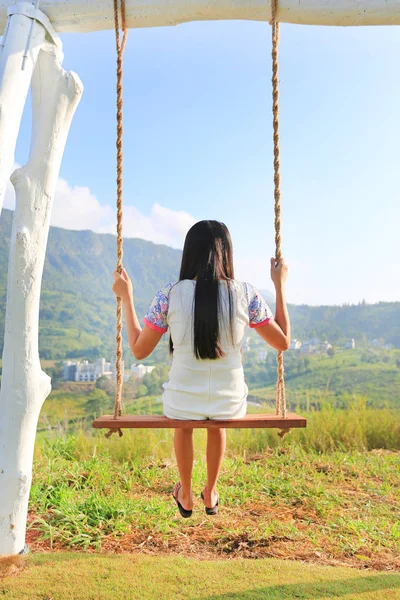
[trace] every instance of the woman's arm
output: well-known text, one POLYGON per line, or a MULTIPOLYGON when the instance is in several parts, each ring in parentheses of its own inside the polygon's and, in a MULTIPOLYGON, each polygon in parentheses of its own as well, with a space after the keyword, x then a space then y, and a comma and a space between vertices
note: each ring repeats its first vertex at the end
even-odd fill
POLYGON ((284 351, 289 349, 291 336, 290 323, 286 300, 286 293, 285 286, 288 272, 288 268, 283 258, 277 264, 275 259, 271 259, 271 278, 275 286, 276 296, 276 304, 275 319, 271 321, 267 324, 256 328, 257 333, 268 343, 273 347, 279 351, 284 351))
POLYGON ((121 276, 116 270, 114 273, 114 279, 113 290, 116 295, 122 299, 129 345, 134 356, 137 360, 141 360, 150 355, 157 345, 161 338, 162 334, 145 325, 143 331, 138 320, 134 304, 133 289, 131 281, 125 269, 123 269, 121 276))

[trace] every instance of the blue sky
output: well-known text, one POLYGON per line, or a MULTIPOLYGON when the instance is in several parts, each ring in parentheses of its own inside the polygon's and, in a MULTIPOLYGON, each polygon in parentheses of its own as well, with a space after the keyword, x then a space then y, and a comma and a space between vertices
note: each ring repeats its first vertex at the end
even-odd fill
MULTIPOLYGON (((399 28, 325 28, 283 25, 281 33, 281 116, 283 249, 290 268, 288 295, 292 302, 315 304, 356 303, 360 301, 400 300, 400 204, 399 200, 400 74, 395 65, 400 52, 399 28)), ((269 257, 273 254, 273 211, 270 68, 270 29, 267 23, 238 22, 190 23, 179 27, 131 30, 125 57, 125 175, 126 235, 137 235, 179 247, 192 221, 207 218, 223 220, 232 231, 238 276, 262 288, 271 288, 268 272, 269 257)), ((78 73, 86 88, 73 123, 63 163, 52 223, 67 227, 113 231, 115 174, 115 61, 113 31, 93 34, 62 36, 65 54, 64 67, 78 73)), ((30 133, 30 114, 25 114, 15 159, 22 164, 27 157, 30 133)))

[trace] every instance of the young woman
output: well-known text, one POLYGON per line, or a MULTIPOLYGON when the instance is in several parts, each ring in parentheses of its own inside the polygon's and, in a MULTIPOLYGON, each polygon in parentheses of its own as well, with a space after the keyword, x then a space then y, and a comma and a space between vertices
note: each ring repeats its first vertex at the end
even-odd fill
MULTIPOLYGON (((205 419, 234 419, 243 417, 246 413, 247 388, 243 373, 241 347, 248 326, 254 328, 262 339, 278 350, 287 350, 290 343, 290 326, 285 297, 285 284, 288 269, 282 258, 278 264, 271 258, 271 277, 276 289, 276 306, 275 319, 258 291, 251 285, 234 279, 232 244, 229 231, 223 223, 208 220, 196 223, 188 232, 184 245, 179 282, 164 287, 155 297, 144 319, 143 330, 135 312, 132 285, 125 269, 121 275, 114 271, 113 291, 123 301, 129 344, 135 358, 140 361, 148 356, 169 328, 172 363, 168 381, 164 384, 163 400, 164 414, 169 418, 186 420, 205 419)), ((174 443, 180 478, 173 491, 173 496, 183 517, 191 517, 193 505, 191 481, 193 461, 193 428, 175 429, 174 443)), ((207 483, 201 494, 207 514, 215 514, 218 510, 218 497, 216 486, 226 445, 226 433, 224 428, 208 429, 207 454, 207 483)))

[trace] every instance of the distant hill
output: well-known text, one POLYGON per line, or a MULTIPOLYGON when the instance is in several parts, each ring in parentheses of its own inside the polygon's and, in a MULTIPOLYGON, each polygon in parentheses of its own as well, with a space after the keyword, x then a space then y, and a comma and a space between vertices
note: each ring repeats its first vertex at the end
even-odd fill
MULTIPOLYGON (((333 356, 323 355, 309 356, 293 352, 286 353, 285 358, 286 399, 289 406, 294 409, 298 406, 303 410, 310 408, 319 408, 324 400, 333 401, 333 406, 344 408, 356 395, 365 398, 368 406, 376 408, 393 407, 400 408, 400 350, 359 349, 349 350, 337 349, 333 356)), ((255 401, 267 401, 271 405, 275 405, 276 383, 276 364, 275 355, 272 351, 261 364, 246 354, 245 359, 245 371, 251 395, 255 401)))
MULTIPOLYGON (((74 231, 53 227, 50 231, 44 271, 40 312, 40 352, 42 358, 58 358, 84 356, 88 358, 99 355, 110 356, 114 351, 115 319, 115 298, 111 290, 112 273, 115 268, 115 236, 108 234, 98 234, 91 231, 74 231)), ((359 342, 375 338, 380 338, 400 348, 400 302, 357 306, 328 307, 291 306, 290 310, 293 327, 293 336, 302 339, 314 336, 326 338, 336 344, 353 337, 359 342)), ((139 239, 126 239, 124 245, 124 263, 133 281, 139 315, 143 315, 156 290, 166 283, 178 279, 181 251, 139 239)), ((3 345, 6 287, 10 233, 13 213, 4 209, 0 219, 0 350, 3 345)), ((264 296, 268 302, 274 302, 271 293, 264 290, 264 296)))
POLYGON ((267 290, 263 289, 261 289, 259 290, 261 294, 266 301, 266 302, 270 304, 274 304, 275 300, 275 295, 271 292, 267 290))
MULTIPOLYGON (((90 355, 112 351, 115 325, 115 297, 111 289, 113 272, 116 265, 115 236, 108 234, 97 234, 91 231, 72 231, 51 226, 49 236, 43 279, 40 315, 40 349, 42 358, 53 358, 85 354, 90 355)), ((163 285, 176 279, 180 263, 181 251, 139 239, 126 239, 124 243, 124 264, 133 281, 137 304, 138 313, 143 314, 156 291, 163 285)), ((0 347, 3 345, 6 287, 9 248, 13 211, 3 209, 0 221, 0 347)))
POLYGON ((392 344, 395 348, 400 348, 400 302, 382 302, 375 304, 366 304, 338 306, 324 306, 312 307, 304 305, 289 307, 292 325, 293 335, 303 341, 307 338, 314 337, 322 339, 327 339, 332 343, 337 344, 349 339, 354 338, 359 345, 375 339, 381 340, 388 344, 392 344))

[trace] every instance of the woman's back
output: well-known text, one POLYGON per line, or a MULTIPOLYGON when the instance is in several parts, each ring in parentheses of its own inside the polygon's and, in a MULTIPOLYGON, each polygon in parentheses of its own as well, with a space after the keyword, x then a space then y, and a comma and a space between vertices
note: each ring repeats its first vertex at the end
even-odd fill
POLYGON ((271 311, 254 286, 234 280, 219 282, 219 339, 223 357, 216 359, 197 359, 194 352, 194 309, 196 281, 186 279, 166 286, 159 292, 153 301, 145 318, 145 323, 151 327, 164 332, 169 329, 173 344, 173 359, 168 381, 164 385, 163 401, 165 414, 171 418, 192 419, 215 418, 240 418, 246 414, 247 387, 245 383, 241 358, 241 349, 247 326, 254 327, 266 324, 271 318, 271 311), (230 311, 229 288, 231 292, 232 306, 230 311))

